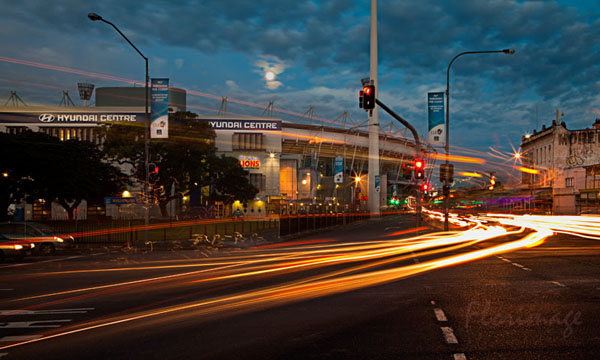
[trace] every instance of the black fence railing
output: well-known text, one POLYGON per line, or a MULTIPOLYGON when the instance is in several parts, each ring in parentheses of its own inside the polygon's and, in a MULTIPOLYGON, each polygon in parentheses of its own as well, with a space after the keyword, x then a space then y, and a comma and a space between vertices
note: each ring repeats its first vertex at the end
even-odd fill
MULTIPOLYGON (((279 219, 275 218, 258 218, 254 219, 242 218, 209 219, 176 221, 152 221, 148 227, 148 239, 152 242, 164 242, 188 240, 193 238, 200 234, 212 237, 216 235, 225 236, 231 236, 237 233, 247 236, 269 230, 277 230, 279 223, 279 219)), ((142 244, 145 239, 145 228, 143 220, 113 220, 91 221, 45 221, 58 235, 73 236, 77 245, 85 247, 89 245, 102 246, 109 246, 129 244, 134 245, 142 244)))
POLYGON ((369 213, 365 212, 363 213, 343 213, 321 214, 293 215, 285 216, 281 216, 279 220, 279 235, 284 236, 336 226, 348 224, 360 220, 369 219, 369 213))

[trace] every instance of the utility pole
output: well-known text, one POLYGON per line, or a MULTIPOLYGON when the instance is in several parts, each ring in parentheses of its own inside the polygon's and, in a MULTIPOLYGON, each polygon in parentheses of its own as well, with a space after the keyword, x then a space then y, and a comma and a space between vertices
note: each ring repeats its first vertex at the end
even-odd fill
MULTIPOLYGON (((372 216, 379 216, 380 212, 380 194, 376 189, 376 179, 379 180, 379 134, 378 111, 377 106, 373 110, 368 112, 369 145, 368 172, 369 179, 368 184, 368 207, 369 211, 372 216)), ((378 57, 377 34, 377 0, 371 0, 371 18, 370 41, 370 78, 375 88, 375 98, 377 98, 378 80, 378 57)))

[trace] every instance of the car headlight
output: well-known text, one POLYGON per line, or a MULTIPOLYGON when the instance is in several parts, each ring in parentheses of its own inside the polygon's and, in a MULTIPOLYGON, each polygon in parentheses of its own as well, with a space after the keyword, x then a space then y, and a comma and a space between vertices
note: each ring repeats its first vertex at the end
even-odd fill
POLYGON ((32 249, 35 248, 35 244, 33 243, 31 243, 30 246, 32 249))
POLYGON ((58 237, 54 236, 56 237, 54 237, 55 241, 60 242, 62 243, 64 240, 62 238, 58 237))
POLYGON ((14 244, 14 249, 16 250, 20 250, 24 247, 22 245, 16 244, 15 246, 14 244))

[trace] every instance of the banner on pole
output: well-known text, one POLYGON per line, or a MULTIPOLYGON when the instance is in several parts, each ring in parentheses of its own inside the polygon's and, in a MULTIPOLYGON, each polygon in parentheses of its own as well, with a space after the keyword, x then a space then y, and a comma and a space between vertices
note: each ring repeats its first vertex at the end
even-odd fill
POLYGON ((343 183, 343 166, 344 160, 342 155, 336 155, 334 167, 334 183, 339 184, 343 183))
POLYGON ((433 145, 443 145, 445 142, 445 130, 444 107, 444 92, 430 92, 428 95, 428 125, 429 133, 428 140, 433 145))
POLYGON ((169 87, 168 85, 169 79, 151 79, 151 123, 150 127, 151 131, 151 138, 168 138, 168 99, 169 87))

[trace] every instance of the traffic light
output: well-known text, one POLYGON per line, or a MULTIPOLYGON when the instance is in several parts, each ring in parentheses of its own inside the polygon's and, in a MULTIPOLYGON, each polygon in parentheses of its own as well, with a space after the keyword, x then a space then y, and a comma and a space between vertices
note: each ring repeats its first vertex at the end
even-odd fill
POLYGON ((490 178, 490 184, 488 189, 490 190, 494 190, 494 187, 496 183, 495 179, 495 175, 491 175, 490 178))
POLYGON ((446 180, 450 183, 452 183, 453 182, 454 168, 453 164, 440 164, 440 181, 443 182, 446 180))
POLYGON ((402 170, 401 175, 403 179, 410 180, 412 177, 412 170, 410 166, 406 163, 403 163, 402 166, 402 170))
POLYGON ((426 195, 428 194, 429 188, 429 184, 427 183, 423 183, 422 186, 422 192, 426 195))
POLYGON ((364 95, 363 90, 360 90, 359 93, 359 108, 364 108, 364 95))
POLYGON ((149 163, 151 164, 148 164, 148 174, 150 183, 154 183, 157 181, 158 177, 159 169, 157 165, 153 163, 149 163))
POLYGON ((362 107, 366 110, 370 110, 374 109, 375 105, 375 86, 373 85, 368 85, 363 87, 362 94, 362 107))
POLYGON ((425 167, 424 161, 420 159, 416 159, 415 162, 415 178, 420 180, 424 179, 424 165, 425 167))

